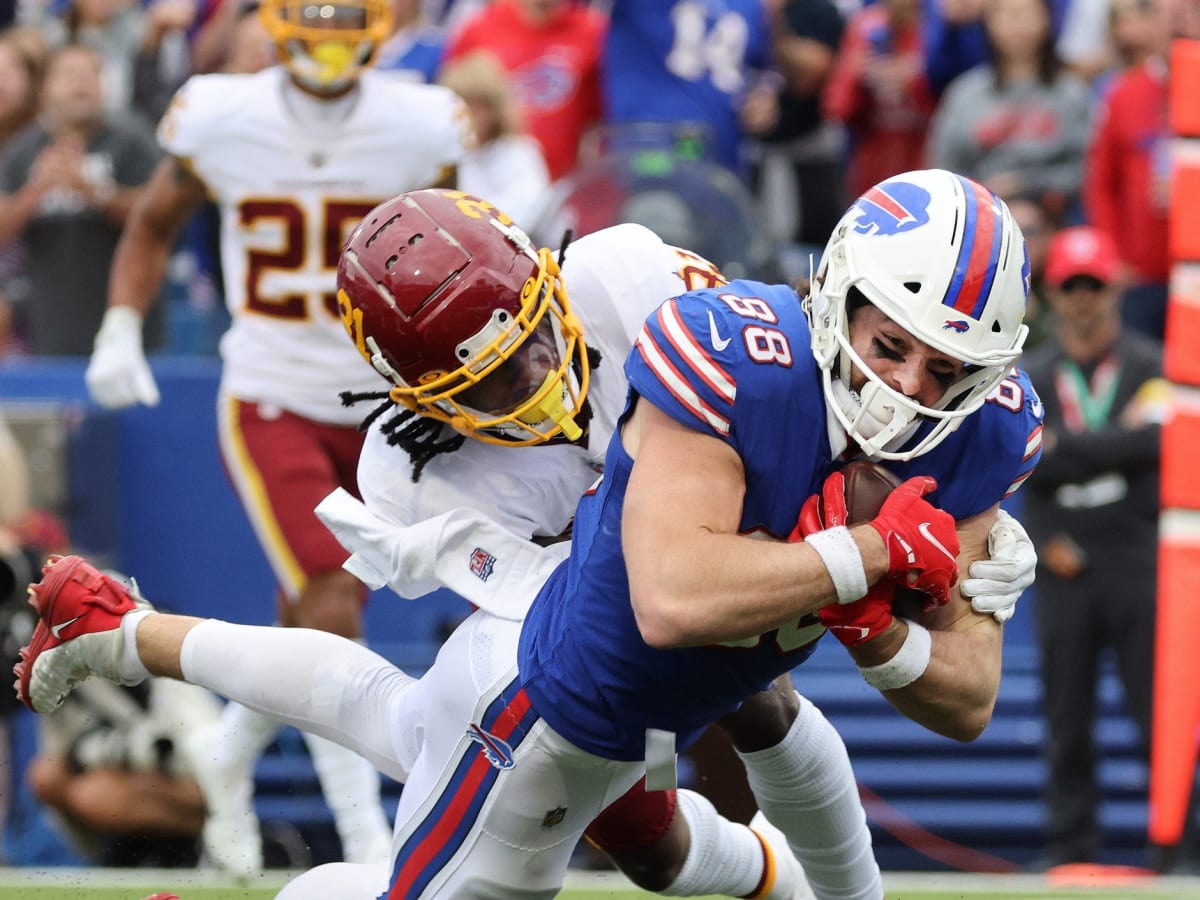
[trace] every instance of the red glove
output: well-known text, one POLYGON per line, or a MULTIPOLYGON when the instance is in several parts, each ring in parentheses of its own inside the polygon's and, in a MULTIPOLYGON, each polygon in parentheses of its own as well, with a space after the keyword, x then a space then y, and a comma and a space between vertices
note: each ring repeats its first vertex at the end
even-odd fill
POLYGON ((840 471, 836 471, 827 477, 823 485, 821 494, 811 495, 802 506, 796 527, 788 538, 789 542, 801 541, 809 535, 822 530, 848 524, 848 513, 844 489, 844 477, 840 471))
MULTIPOLYGON (((893 620, 892 604, 896 587, 890 579, 881 579, 860 600, 840 605, 835 603, 818 610, 820 620, 840 642, 848 647, 871 639, 883 632, 893 620)), ((812 495, 803 504, 796 527, 788 539, 793 542, 803 540, 806 536, 825 529, 847 524, 848 514, 844 488, 844 478, 841 472, 834 472, 824 481, 821 495, 812 495)))
POLYGON ((929 504, 923 497, 936 488, 936 481, 928 476, 910 479, 892 491, 876 516, 870 523, 882 537, 889 554, 889 575, 898 585, 923 591, 930 597, 926 610, 949 603, 950 590, 958 579, 957 556, 960 548, 953 516, 929 504))
POLYGON ((820 620, 838 640, 846 646, 852 646, 870 640, 883 632, 894 619, 892 608, 896 587, 890 579, 884 578, 871 587, 862 599, 846 604, 832 604, 817 610, 820 620))

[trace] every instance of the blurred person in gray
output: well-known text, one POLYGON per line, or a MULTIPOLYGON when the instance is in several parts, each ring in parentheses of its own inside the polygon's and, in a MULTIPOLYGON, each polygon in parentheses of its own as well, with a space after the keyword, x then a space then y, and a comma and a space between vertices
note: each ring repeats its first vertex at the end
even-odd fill
POLYGON ((1035 195, 1052 214, 1078 211, 1091 119, 1091 92, 1086 82, 1064 67, 1056 51, 1049 0, 985 0, 983 22, 990 60, 952 80, 938 103, 931 126, 929 165, 950 169, 979 181, 1005 200, 1016 195, 1035 195))
MULTIPOLYGON (((19 237, 24 244, 28 287, 27 303, 30 351, 37 355, 88 355, 107 305, 107 283, 112 258, 125 218, 160 156, 151 131, 138 121, 105 115, 101 57, 94 50, 70 44, 51 54, 42 86, 36 124, 12 140, 0 164, 0 244, 19 237)), ((160 315, 147 319, 145 333, 148 346, 157 347, 162 342, 162 320, 160 315)))

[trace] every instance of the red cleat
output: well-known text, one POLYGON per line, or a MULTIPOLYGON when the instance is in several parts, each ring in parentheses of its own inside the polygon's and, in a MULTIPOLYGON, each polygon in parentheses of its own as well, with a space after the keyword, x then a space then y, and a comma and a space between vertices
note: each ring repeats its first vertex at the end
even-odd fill
POLYGON ((150 606, 119 582, 102 573, 80 556, 51 556, 44 565, 42 582, 29 587, 30 603, 38 612, 39 620, 29 644, 20 650, 21 661, 12 669, 17 677, 15 687, 19 699, 36 712, 47 713, 57 708, 77 683, 94 674, 119 683, 137 683, 138 679, 124 682, 119 674, 124 640, 119 623, 126 612, 150 606))

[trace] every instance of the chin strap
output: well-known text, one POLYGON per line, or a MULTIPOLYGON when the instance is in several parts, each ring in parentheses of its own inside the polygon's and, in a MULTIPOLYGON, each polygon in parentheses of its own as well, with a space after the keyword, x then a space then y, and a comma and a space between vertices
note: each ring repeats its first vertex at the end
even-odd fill
POLYGON ((830 379, 830 393, 839 410, 853 426, 847 438, 848 442, 857 442, 863 453, 873 455, 890 447, 900 447, 914 432, 920 421, 902 410, 886 405, 883 410, 891 413, 887 421, 879 417, 879 399, 886 400, 887 393, 879 386, 872 387, 873 401, 865 404, 860 394, 850 389, 841 378, 830 379))

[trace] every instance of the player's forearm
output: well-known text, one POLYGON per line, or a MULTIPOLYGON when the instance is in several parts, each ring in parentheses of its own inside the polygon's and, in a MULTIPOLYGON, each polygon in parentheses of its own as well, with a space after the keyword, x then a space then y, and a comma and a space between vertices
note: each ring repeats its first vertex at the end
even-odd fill
POLYGON ((129 219, 115 251, 109 282, 109 306, 128 306, 145 315, 153 305, 163 282, 174 237, 173 233, 155 232, 143 218, 135 215, 129 219))
MULTIPOLYGON (((971 741, 979 736, 990 721, 998 692, 1001 670, 1001 627, 989 616, 977 616, 971 618, 969 627, 958 630, 931 632, 932 646, 928 666, 919 678, 906 687, 881 692, 897 710, 919 724, 939 734, 961 741, 971 741)), ((907 624, 898 619, 886 634, 849 650, 859 667, 874 666, 891 659, 907 635, 907 624)))
MULTIPOLYGON (((747 536, 703 531, 680 539, 673 550, 660 543, 657 551, 645 553, 626 549, 633 605, 643 637, 654 646, 692 646, 750 639, 791 624, 838 600, 828 568, 814 549, 804 542, 786 543, 772 539, 754 540, 747 536)), ((869 584, 877 580, 887 571, 887 553, 877 531, 866 525, 851 530, 861 554, 864 573, 869 584)))

